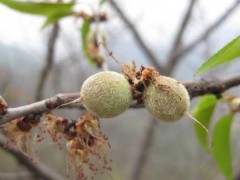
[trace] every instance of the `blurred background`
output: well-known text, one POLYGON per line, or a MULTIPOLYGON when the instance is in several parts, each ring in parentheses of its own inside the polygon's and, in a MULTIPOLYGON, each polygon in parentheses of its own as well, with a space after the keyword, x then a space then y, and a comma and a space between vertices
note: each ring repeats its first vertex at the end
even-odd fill
MULTIPOLYGON (((151 115, 143 108, 131 109, 118 117, 111 119, 100 119, 102 130, 109 138, 111 148, 107 153, 112 160, 112 172, 106 172, 96 177, 98 179, 130 180, 135 178, 143 180, 145 179, 154 180, 164 179, 169 180, 181 179, 188 180, 220 180, 224 178, 218 169, 212 157, 205 152, 199 144, 194 134, 193 123, 189 118, 184 118, 177 122, 173 123, 158 122, 153 124, 151 115), (151 140, 143 146, 149 131, 153 131, 151 140)), ((22 106, 36 101, 40 77, 44 67, 48 50, 48 40, 54 26, 41 29, 45 19, 40 16, 35 16, 18 12, 0 4, 0 93, 8 103, 10 107, 22 106)), ((179 58, 178 62, 167 74, 182 82, 198 79, 192 75, 206 59, 240 34, 238 0, 210 0, 197 0, 193 6, 191 14, 180 43, 177 44, 180 49, 188 46, 203 34, 213 24, 218 20, 235 4, 236 8, 218 25, 192 49, 179 58)), ((132 1, 122 0, 116 2, 127 18, 134 26, 144 43, 152 52, 161 64, 167 64, 170 55, 174 50, 173 45, 190 4, 194 1, 186 0, 155 1, 151 0, 132 1)), ((79 92, 83 81, 91 75, 102 70, 89 64, 82 51, 81 36, 81 30, 82 20, 71 17, 67 17, 59 22, 59 31, 54 49, 54 61, 43 88, 41 99, 45 99, 64 92, 79 92)), ((112 3, 107 1, 99 10, 108 14, 108 21, 101 23, 99 28, 106 34, 108 47, 120 61, 130 64, 133 59, 139 68, 142 64, 146 66, 154 66, 137 39, 132 30, 121 17, 112 3)), ((41 163, 42 162, 61 175, 66 176, 65 150, 60 151, 50 141, 46 142, 36 146, 41 163)), ((0 149, 0 173, 12 173, 27 172, 27 169, 17 162, 14 157, 0 149)), ((240 119, 236 116, 232 129, 232 145, 235 175, 240 173, 240 146, 239 142, 240 128, 240 119)), ((221 77, 236 72, 240 64, 237 60, 232 64, 219 67, 207 73, 202 77, 221 77)), ((90 0, 86 1, 80 0, 75 8, 91 13, 99 9, 97 0, 90 0)), ((82 112, 76 109, 66 109, 53 112, 55 114, 74 119, 78 118, 82 112)), ((105 51, 105 57, 110 69, 121 72, 121 69, 105 51)), ((216 110, 214 119, 218 118, 227 108, 220 105, 216 110)), ((240 95, 240 88, 236 87, 228 91, 229 94, 240 95)), ((196 103, 197 97, 192 101, 191 108, 196 103)))

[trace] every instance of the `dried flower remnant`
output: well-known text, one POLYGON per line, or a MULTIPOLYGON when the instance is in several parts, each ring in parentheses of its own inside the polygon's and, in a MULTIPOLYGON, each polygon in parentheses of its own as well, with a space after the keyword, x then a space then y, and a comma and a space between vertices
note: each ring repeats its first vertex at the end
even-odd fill
POLYGON ((49 132, 52 138, 55 143, 59 141, 64 139, 66 143, 66 147, 68 154, 68 167, 75 170, 77 173, 77 179, 87 179, 86 170, 92 171, 92 179, 101 170, 99 169, 106 170, 111 170, 110 161, 107 157, 107 154, 105 153, 105 149, 109 144, 108 139, 100 130, 98 119, 87 111, 81 118, 76 121, 72 121, 65 119, 61 117, 56 117, 52 115, 47 115, 48 119, 46 119, 48 128, 48 132, 49 132), (98 164, 103 164, 100 168, 95 162, 99 162, 98 164))
POLYGON ((37 114, 31 114, 24 117, 16 119, 12 121, 4 126, 3 127, 3 131, 7 139, 6 145, 6 148, 12 148, 16 147, 18 149, 25 155, 31 159, 32 159, 33 146, 32 143, 32 129, 37 126, 39 125, 40 121, 41 115, 37 114))
POLYGON ((109 170, 111 170, 110 162, 107 157, 107 156, 103 151, 107 144, 108 146, 108 139, 100 130, 98 119, 88 112, 87 111, 76 123, 75 131, 77 135, 73 138, 70 137, 70 139, 67 143, 67 148, 70 161, 78 173, 78 178, 82 179, 86 178, 84 171, 84 167, 86 167, 86 165, 91 172, 92 170, 92 174, 95 175, 99 172, 99 167, 94 163, 94 160, 96 160, 102 164, 102 169, 109 170))
POLYGON ((66 130, 66 129, 70 127, 70 124, 73 124, 71 120, 63 118, 64 117, 57 117, 51 114, 47 114, 45 117, 43 122, 45 131, 50 135, 54 143, 58 145, 58 146, 61 151, 64 145, 64 142, 61 141, 64 139, 64 134, 66 130))
POLYGON ((123 67, 122 71, 124 75, 129 82, 132 88, 132 90, 133 98, 137 100, 138 104, 142 104, 143 102, 143 93, 144 89, 148 86, 150 82, 155 82, 159 74, 157 71, 155 71, 153 67, 146 67, 142 65, 138 71, 137 69, 136 62, 132 61, 132 66, 126 65, 126 63, 123 67))

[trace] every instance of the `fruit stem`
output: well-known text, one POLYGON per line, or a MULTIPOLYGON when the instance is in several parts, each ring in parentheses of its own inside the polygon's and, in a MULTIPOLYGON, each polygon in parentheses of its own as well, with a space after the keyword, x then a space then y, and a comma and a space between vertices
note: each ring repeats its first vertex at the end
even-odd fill
POLYGON ((62 108, 64 106, 66 106, 77 103, 80 103, 82 99, 81 97, 78 98, 67 103, 65 103, 55 108, 57 109, 62 108))
POLYGON ((184 113, 191 119, 195 122, 199 124, 207 133, 210 137, 211 144, 209 148, 210 151, 213 147, 213 142, 212 137, 208 130, 201 122, 196 119, 188 112, 184 113))
POLYGON ((120 62, 113 54, 113 52, 108 49, 106 45, 102 42, 100 42, 99 41, 98 46, 102 45, 108 53, 109 56, 112 57, 112 58, 116 63, 122 67, 124 66, 124 63, 120 62))

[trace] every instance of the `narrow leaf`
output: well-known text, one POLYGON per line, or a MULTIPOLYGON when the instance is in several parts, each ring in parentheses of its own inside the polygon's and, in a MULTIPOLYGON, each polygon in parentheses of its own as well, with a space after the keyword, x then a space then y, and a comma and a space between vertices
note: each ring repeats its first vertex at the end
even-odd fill
POLYGON ((230 61, 240 56, 240 36, 239 36, 233 40, 225 46, 215 54, 211 57, 204 63, 202 65, 197 71, 195 74, 195 75, 199 75, 220 65, 223 63, 230 61))
POLYGON ((100 5, 102 5, 108 0, 100 0, 100 5))
POLYGON ((65 3, 61 3, 57 2, 58 3, 37 2, 28 2, 12 0, 0 0, 0 4, 1 3, 15 10, 26 13, 37 15, 42 15, 50 17, 58 15, 59 17, 61 14, 62 18, 64 16, 72 15, 73 13, 72 8, 74 4, 74 2, 65 3))
MULTIPOLYGON (((216 105, 218 101, 216 97, 213 95, 205 95, 204 97, 203 95, 197 104, 194 108, 192 112, 194 117, 200 122, 208 129, 213 113, 216 105)), ((202 146, 207 150, 208 150, 208 135, 206 131, 197 123, 194 123, 195 133, 197 138, 202 146)))
POLYGON ((87 47, 88 43, 87 41, 88 35, 90 28, 90 22, 88 20, 84 20, 82 26, 81 31, 82 45, 82 49, 84 54, 91 64, 95 64, 94 63, 92 59, 89 54, 87 47))
POLYGON ((51 16, 47 17, 47 18, 43 25, 42 29, 43 29, 52 24, 58 21, 59 20, 65 16, 58 15, 56 16, 51 16))
POLYGON ((220 118, 215 127, 213 131, 213 154, 216 162, 220 169, 226 177, 228 180, 232 180, 232 167, 231 146, 230 140, 231 126, 233 115, 224 115, 224 116, 220 118))

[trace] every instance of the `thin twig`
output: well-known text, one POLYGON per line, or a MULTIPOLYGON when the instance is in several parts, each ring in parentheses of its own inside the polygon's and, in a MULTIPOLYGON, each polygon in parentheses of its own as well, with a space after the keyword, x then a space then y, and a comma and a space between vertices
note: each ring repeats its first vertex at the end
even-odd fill
POLYGON ((215 30, 226 21, 229 16, 234 13, 239 6, 240 4, 240 0, 237 0, 229 9, 224 12, 222 16, 221 16, 211 25, 201 34, 200 34, 198 38, 197 38, 186 47, 181 50, 176 52, 171 63, 174 64, 176 64, 178 60, 179 59, 183 56, 185 55, 192 50, 205 39, 215 30))
POLYGON ((114 10, 118 13, 120 17, 132 32, 136 40, 148 58, 152 63, 157 70, 163 74, 164 74, 165 70, 161 64, 160 64, 159 60, 154 54, 152 51, 146 44, 142 37, 132 23, 121 9, 117 3, 116 4, 115 0, 109 0, 109 2, 114 10))
POLYGON ((39 81, 36 91, 36 96, 35 98, 38 102, 38 100, 42 99, 43 94, 43 90, 45 86, 46 81, 52 68, 54 59, 55 46, 56 42, 59 32, 59 27, 58 23, 55 23, 53 26, 52 30, 49 37, 47 49, 47 53, 46 58, 45 65, 42 70, 39 81))
POLYGON ((133 180, 140 180, 144 170, 144 166, 145 167, 148 154, 153 143, 153 138, 148 139, 150 138, 148 137, 153 137, 154 135, 154 128, 157 122, 154 118, 149 118, 150 122, 149 122, 147 127, 145 129, 143 133, 144 135, 144 139, 142 145, 141 143, 140 152, 139 154, 135 165, 131 176, 130 179, 133 180))
POLYGON ((181 23, 178 31, 177 32, 172 48, 170 51, 169 56, 167 62, 168 63, 167 68, 168 70, 166 71, 170 72, 173 67, 174 67, 175 63, 176 62, 174 58, 176 53, 181 50, 182 46, 181 48, 182 40, 183 36, 186 31, 186 29, 190 21, 192 14, 194 6, 197 1, 198 0, 190 0, 189 6, 187 8, 186 14, 184 15, 182 23, 181 23))
MULTIPOLYGON (((95 28, 97 36, 97 41, 100 55, 104 55, 104 50, 102 46, 99 46, 99 43, 102 42, 103 42, 103 35, 101 34, 100 25, 100 17, 98 16, 96 16, 94 20, 95 20, 96 24, 96 30, 95 28)), ((105 57, 104 59, 103 57, 103 63, 102 61, 101 67, 103 71, 109 71, 109 67, 107 62, 105 57)), ((97 13, 99 13, 98 11, 97 13)))
MULTIPOLYGON (((4 124, 12 120, 25 116, 29 114, 34 114, 38 113, 47 112, 55 109, 60 106, 68 103, 79 98, 80 97, 80 93, 62 93, 64 94, 59 94, 51 98, 34 103, 27 105, 19 107, 13 108, 7 108, 6 113, 0 116, 0 125, 4 124)), ((203 95, 204 94, 210 93, 219 95, 219 94, 232 87, 236 86, 240 84, 240 73, 236 73, 236 74, 221 78, 217 79, 201 80, 183 83, 186 87, 191 97, 191 98, 203 95)), ((136 108, 143 107, 142 105, 138 105, 134 102, 131 107, 136 108)), ((82 104, 80 108, 83 108, 82 104)))
POLYGON ((8 108, 5 114, 1 116, 0 121, 0 125, 8 122, 14 119, 19 118, 25 116, 29 114, 33 114, 40 113, 48 111, 55 109, 60 106, 64 104, 68 103, 80 97, 80 93, 67 93, 63 94, 59 94, 51 98, 34 103, 27 105, 19 107, 13 108, 8 108))
POLYGON ((48 180, 64 180, 64 178, 58 174, 56 173, 51 169, 50 169, 45 165, 39 162, 37 162, 37 163, 25 156, 24 154, 17 150, 12 148, 10 149, 6 149, 5 147, 5 143, 4 141, 0 139, 0 148, 11 154, 22 164, 26 167, 36 176, 43 179, 48 180))
POLYGON ((188 82, 184 82, 184 84, 188 91, 191 98, 199 96, 206 94, 214 94, 219 95, 230 87, 232 87, 236 86, 240 84, 240 73, 237 73, 230 76, 227 76, 220 79, 214 78, 216 79, 211 79, 207 80, 203 79, 201 80, 188 82))

